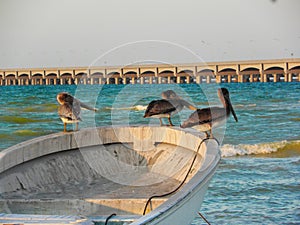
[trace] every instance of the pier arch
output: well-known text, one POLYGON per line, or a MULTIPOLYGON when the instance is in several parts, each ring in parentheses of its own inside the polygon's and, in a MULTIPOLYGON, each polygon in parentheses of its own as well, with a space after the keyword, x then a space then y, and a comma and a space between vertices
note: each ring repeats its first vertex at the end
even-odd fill
POLYGON ((88 75, 87 71, 83 70, 85 71, 76 71, 74 74, 74 84, 87 84, 88 82, 88 75))
POLYGON ((249 64, 245 64, 239 65, 239 70, 242 71, 252 70, 256 70, 260 71, 262 67, 262 64, 258 63, 247 63, 249 64))
POLYGON ((31 84, 34 85, 43 85, 45 80, 44 78, 43 80, 43 74, 38 73, 34 73, 36 74, 32 75, 31 80, 31 84))
POLYGON ((141 67, 140 70, 140 74, 145 74, 147 73, 154 74, 152 73, 156 74, 158 72, 158 68, 152 67, 154 68, 147 68, 141 67))
POLYGON ((41 75, 44 79, 45 77, 44 71, 40 70, 38 71, 31 71, 31 76, 39 75, 40 76, 41 75))
POLYGON ((238 75, 235 69, 231 68, 226 68, 219 71, 218 70, 217 76, 219 76, 219 78, 218 78, 220 82, 221 83, 225 83, 238 82, 238 75))
POLYGON ((123 79, 122 83, 125 84, 135 84, 137 82, 138 76, 136 71, 128 71, 124 73, 122 77, 123 79))
POLYGON ((239 73, 241 77, 241 81, 239 82, 259 82, 260 80, 260 69, 255 67, 248 67, 239 72, 239 73))
MULTIPOLYGON (((200 84, 201 83, 211 83, 212 78, 213 78, 217 77, 215 75, 215 71, 213 69, 207 68, 201 68, 201 69, 197 71, 196 76, 196 83, 200 84)), ((216 82, 218 82, 217 80, 216 82)))
POLYGON ((157 74, 158 78, 158 82, 159 84, 164 83, 172 83, 172 82, 176 83, 176 79, 175 72, 174 70, 165 69, 158 72, 160 73, 157 74))
POLYGON ((68 72, 63 72, 65 73, 61 73, 60 76, 66 78, 72 78, 73 76, 73 74, 68 72))
POLYGON ((264 82, 275 82, 284 81, 285 77, 285 75, 284 68, 276 66, 272 66, 274 67, 269 67, 269 68, 264 70, 264 82))
POLYGON ((157 83, 158 83, 158 82, 155 71, 156 70, 152 71, 154 70, 143 70, 142 72, 141 70, 140 78, 145 80, 142 82, 150 84, 157 83))
POLYGON ((300 72, 300 65, 298 66, 296 66, 289 69, 290 74, 291 73, 295 73, 299 74, 300 72))
POLYGON ((68 85, 74 84, 73 74, 72 74, 69 72, 65 72, 61 74, 60 75, 60 84, 63 85, 70 84, 68 85))
POLYGON ((144 77, 147 83, 147 79, 149 84, 155 83, 158 83, 158 80, 161 80, 161 78, 158 79, 158 68, 154 67, 141 67, 140 70, 140 77, 144 77))
POLYGON ((17 84, 20 85, 27 85, 31 84, 30 80, 31 81, 30 71, 18 71, 17 74, 17 84))
POLYGON ((57 85, 58 83, 58 75, 55 73, 47 73, 45 76, 46 84, 49 85, 57 85))
POLYGON ((170 75, 175 76, 175 72, 171 70, 161 70, 163 71, 159 71, 158 76, 167 76, 168 74, 172 74, 170 75))
POLYGON ((187 70, 182 70, 176 74, 177 79, 176 82, 177 83, 194 83, 194 72, 195 71, 191 70, 185 69, 187 70))
MULTIPOLYGON (((101 84, 105 83, 104 73, 100 72, 95 72, 91 74, 90 75, 90 83, 93 84, 97 84, 101 85, 101 84)), ((81 77, 85 77, 86 79, 87 75, 86 73, 85 73, 81 73, 81 77)))
POLYGON ((29 85, 30 84, 29 81, 30 79, 28 74, 22 73, 24 74, 19 74, 18 77, 18 85, 29 85))
POLYGON ((299 81, 300 83, 300 64, 299 66, 295 66, 289 69, 287 74, 286 81, 286 82, 299 81))
POLYGON ((4 81, 5 79, 5 85, 16 85, 17 83, 16 75, 14 74, 6 74, 5 77, 4 81))
POLYGON ((148 71, 144 71, 144 72, 140 74, 140 76, 145 77, 155 77, 155 73, 156 72, 152 71, 146 70, 148 71))
POLYGON ((8 71, 5 73, 5 77, 10 77, 14 76, 16 78, 17 76, 17 72, 8 71))
POLYGON ((284 63, 266 63, 262 65, 264 66, 263 67, 264 71, 273 70, 278 70, 276 69, 283 70, 284 70, 285 66, 284 63))
POLYGON ((121 77, 120 76, 120 72, 116 72, 115 71, 108 73, 106 76, 106 84, 117 84, 115 85, 122 83, 121 77))
POLYGON ((18 71, 17 74, 18 78, 20 76, 27 76, 29 79, 30 75, 30 71, 25 71, 27 72, 22 71, 18 71))

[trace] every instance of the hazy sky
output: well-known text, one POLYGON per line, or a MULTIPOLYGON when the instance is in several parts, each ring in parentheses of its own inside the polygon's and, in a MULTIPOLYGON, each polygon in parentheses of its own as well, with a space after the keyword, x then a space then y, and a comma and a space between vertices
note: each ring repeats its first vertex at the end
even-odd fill
POLYGON ((122 65, 140 62, 157 62, 180 63, 204 61, 208 62, 218 61, 293 58, 300 58, 300 0, 194 0, 184 0, 180 1, 170 0, 69 0, 0 0, 0 68, 27 67, 83 66, 96 65, 122 65))

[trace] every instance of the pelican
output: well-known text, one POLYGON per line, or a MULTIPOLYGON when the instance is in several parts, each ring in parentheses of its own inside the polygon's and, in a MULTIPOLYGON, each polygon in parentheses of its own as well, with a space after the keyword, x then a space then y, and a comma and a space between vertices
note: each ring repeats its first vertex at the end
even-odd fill
POLYGON ((168 118, 168 121, 170 126, 174 126, 171 120, 171 116, 179 112, 185 107, 186 107, 192 110, 196 110, 196 108, 192 105, 186 101, 180 98, 175 92, 171 90, 168 90, 161 93, 163 99, 151 101, 147 107, 146 112, 145 110, 144 118, 150 118, 148 117, 158 118, 160 121, 160 126, 164 125, 162 124, 162 118, 168 118))
POLYGON ((181 126, 182 128, 193 127, 203 132, 205 132, 207 137, 213 138, 212 129, 214 127, 220 126, 221 124, 225 122, 228 117, 232 114, 236 122, 238 122, 238 119, 232 106, 229 95, 229 91, 225 88, 222 88, 218 89, 218 95, 224 107, 214 107, 208 108, 198 109, 190 115, 190 116, 186 121, 185 120, 181 126), (207 131, 210 131, 210 135, 208 135, 207 131))
POLYGON ((81 108, 83 108, 94 111, 97 111, 97 109, 88 106, 66 92, 62 92, 57 95, 57 100, 60 105, 58 109, 58 114, 61 120, 63 121, 64 125, 64 132, 67 132, 66 127, 67 123, 76 123, 76 132, 78 129, 78 124, 81 120, 82 122, 81 115, 81 108))

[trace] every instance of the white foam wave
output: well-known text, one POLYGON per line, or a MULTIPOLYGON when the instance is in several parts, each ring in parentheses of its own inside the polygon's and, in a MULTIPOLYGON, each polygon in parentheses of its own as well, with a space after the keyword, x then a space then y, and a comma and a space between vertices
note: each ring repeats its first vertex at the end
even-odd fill
POLYGON ((252 144, 254 145, 248 144, 242 144, 236 145, 226 144, 222 146, 221 147, 221 153, 222 157, 238 156, 256 154, 269 154, 275 152, 286 145, 287 141, 283 141, 279 142, 268 143, 252 144))
POLYGON ((258 105, 254 104, 235 104, 234 107, 237 108, 250 108, 255 107, 258 105))
POLYGON ((106 107, 106 109, 113 110, 134 110, 139 111, 146 110, 147 106, 139 105, 134 105, 136 106, 126 107, 116 108, 106 107))
POLYGON ((139 111, 146 110, 147 106, 139 105, 137 105, 133 107, 135 110, 139 111))

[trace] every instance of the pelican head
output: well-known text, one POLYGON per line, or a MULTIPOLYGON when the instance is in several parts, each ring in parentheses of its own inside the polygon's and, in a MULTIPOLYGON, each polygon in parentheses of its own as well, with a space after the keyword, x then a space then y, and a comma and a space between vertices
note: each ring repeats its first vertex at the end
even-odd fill
POLYGON ((225 108, 228 115, 231 113, 233 116, 236 122, 238 122, 238 119, 231 103, 229 92, 226 88, 219 88, 218 91, 218 95, 224 107, 225 108))
POLYGON ((168 90, 163 92, 162 91, 161 95, 163 99, 177 99, 180 97, 172 90, 168 90))
POLYGON ((66 102, 71 103, 72 103, 73 99, 73 98, 69 93, 65 92, 60 92, 62 93, 57 94, 57 100, 60 105, 62 105, 66 103, 66 102))

